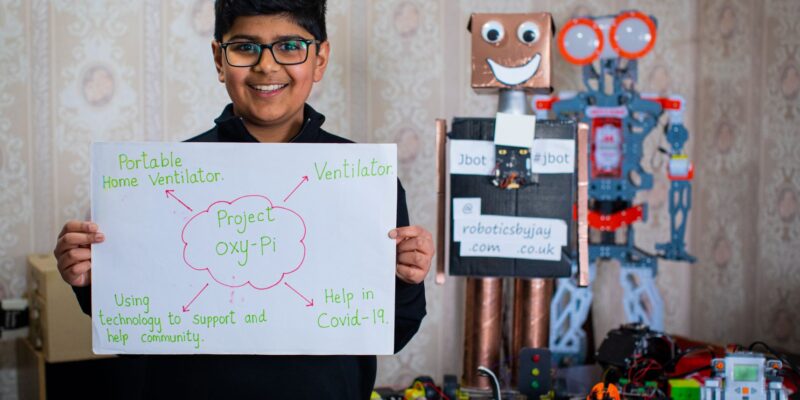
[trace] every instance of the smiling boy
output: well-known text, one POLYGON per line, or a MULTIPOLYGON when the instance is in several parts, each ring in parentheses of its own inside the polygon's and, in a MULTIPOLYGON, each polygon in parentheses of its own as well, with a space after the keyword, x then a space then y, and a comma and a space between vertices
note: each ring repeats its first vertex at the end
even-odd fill
MULTIPOLYGON (((249 142, 346 143, 350 142, 321 129, 325 118, 305 103, 314 83, 323 79, 331 49, 325 32, 325 0, 217 0, 215 31, 212 49, 219 80, 224 83, 231 101, 216 120, 214 128, 189 140, 195 142, 249 142)), ((377 364, 375 356, 183 356, 144 356, 145 378, 140 392, 144 398, 185 398, 368 399, 375 380, 377 364)), ((387 234, 397 242, 395 333, 395 351, 402 349, 416 332, 425 314, 425 299, 423 281, 429 270, 434 250, 431 234, 422 227, 409 225, 405 193, 398 181, 397 228, 387 234)), ((60 234, 54 251, 63 280, 72 285, 84 312, 91 314, 91 244, 105 241, 97 225, 89 221, 68 221, 60 234)))

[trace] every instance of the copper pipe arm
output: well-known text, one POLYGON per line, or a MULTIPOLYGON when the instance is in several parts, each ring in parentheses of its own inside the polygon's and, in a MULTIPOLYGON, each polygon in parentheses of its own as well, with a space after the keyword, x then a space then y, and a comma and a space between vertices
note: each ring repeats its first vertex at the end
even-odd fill
POLYGON ((436 261, 436 273, 435 282, 439 285, 443 285, 445 281, 445 267, 446 243, 445 239, 447 235, 446 228, 446 208, 447 204, 446 193, 446 135, 447 129, 446 120, 442 119, 436 119, 436 162, 437 184, 437 212, 436 261))
POLYGON ((578 285, 581 287, 586 287, 590 284, 589 266, 588 225, 588 146, 589 126, 585 123, 579 123, 577 135, 577 162, 578 176, 577 213, 578 219, 577 223, 578 233, 578 264, 579 268, 578 279, 578 285))

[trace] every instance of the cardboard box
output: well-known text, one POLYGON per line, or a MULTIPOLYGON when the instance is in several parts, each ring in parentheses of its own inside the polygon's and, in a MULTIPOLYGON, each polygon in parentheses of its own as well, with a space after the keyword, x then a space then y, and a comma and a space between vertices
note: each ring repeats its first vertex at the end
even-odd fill
POLYGON ((92 353, 91 318, 82 312, 71 287, 63 281, 57 269, 55 257, 51 254, 35 254, 28 257, 28 289, 30 305, 30 343, 37 349, 41 348, 47 362, 53 363, 101 358, 92 353))
POLYGON ((17 340, 17 367, 18 373, 17 377, 18 393, 19 400, 46 400, 45 373, 45 362, 42 353, 35 349, 28 339, 21 338, 17 340))

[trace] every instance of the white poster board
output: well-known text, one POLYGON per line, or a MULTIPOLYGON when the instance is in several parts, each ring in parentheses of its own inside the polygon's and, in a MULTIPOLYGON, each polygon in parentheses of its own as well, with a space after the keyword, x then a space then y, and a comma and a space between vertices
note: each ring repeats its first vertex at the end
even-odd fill
POLYGON ((391 354, 393 350, 396 243, 387 233, 396 226, 396 145, 336 144, 128 143, 95 143, 92 148, 92 216, 107 240, 92 247, 92 313, 94 353, 104 354, 391 354))

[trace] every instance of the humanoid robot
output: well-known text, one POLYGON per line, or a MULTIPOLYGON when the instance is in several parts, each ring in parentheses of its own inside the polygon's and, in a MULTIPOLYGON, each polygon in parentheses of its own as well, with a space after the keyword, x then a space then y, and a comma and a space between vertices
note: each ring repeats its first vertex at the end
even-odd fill
MULTIPOLYGON (((554 277, 569 277, 576 262, 576 256, 579 239, 573 217, 573 206, 576 202, 577 170, 586 153, 575 150, 578 125, 575 121, 538 121, 532 114, 527 94, 550 93, 551 42, 554 32, 552 17, 546 13, 521 14, 472 14, 468 28, 472 36, 472 88, 480 93, 499 93, 497 118, 455 118, 448 133, 445 120, 437 120, 437 141, 439 190, 437 282, 443 283, 445 259, 449 260, 449 274, 466 276, 465 344, 462 386, 486 391, 491 383, 477 372, 479 366, 499 371, 503 325, 503 277, 514 277, 513 320, 508 358, 514 378, 515 358, 522 348, 547 346, 549 307, 554 277)), ((579 213, 586 213, 585 200, 579 204, 579 213)), ((583 264, 588 268, 588 253, 583 264)))
POLYGON ((700 395, 700 400, 787 400, 787 392, 784 387, 781 372, 783 368, 782 362, 777 359, 767 359, 764 354, 740 351, 727 354, 724 358, 713 359, 711 363, 712 371, 712 377, 706 380, 703 384, 700 395))
MULTIPOLYGON (((624 11, 616 15, 571 19, 563 27, 558 37, 559 51, 567 61, 582 66, 584 90, 576 93, 561 93, 555 96, 534 96, 532 105, 538 117, 546 118, 549 112, 557 118, 583 121, 590 126, 589 224, 590 228, 589 256, 593 272, 595 261, 616 259, 621 265, 620 279, 623 289, 625 317, 628 322, 640 322, 655 330, 663 330, 663 304, 654 280, 659 259, 692 262, 696 259, 686 252, 684 240, 687 219, 691 203, 691 185, 693 167, 683 149, 689 135, 683 123, 684 100, 676 95, 664 98, 642 94, 635 89, 638 76, 637 61, 652 49, 656 40, 656 19, 638 11, 624 11), (636 247, 634 223, 647 219, 647 204, 634 204, 635 194, 653 188, 653 176, 642 167, 643 141, 657 126, 664 112, 669 116, 663 132, 671 148, 660 150, 668 155, 667 173, 670 181, 669 199, 670 229, 669 242, 655 245, 655 253, 636 247)), ((579 288, 572 279, 559 279, 551 305, 550 348, 557 356, 581 359, 586 355, 586 339, 582 327, 589 311, 592 295, 591 288, 579 288)))

